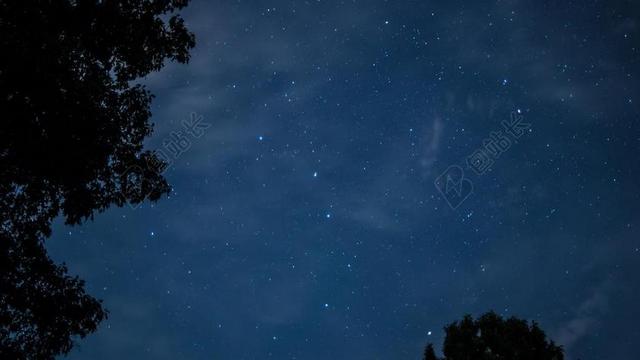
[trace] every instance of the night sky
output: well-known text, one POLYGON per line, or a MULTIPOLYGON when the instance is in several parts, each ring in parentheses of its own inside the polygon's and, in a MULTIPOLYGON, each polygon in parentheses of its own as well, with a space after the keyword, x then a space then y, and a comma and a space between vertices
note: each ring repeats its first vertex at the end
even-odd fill
POLYGON ((551 338, 564 346, 569 359, 639 359, 640 237, 640 122, 640 4, 635 1, 277 1, 195 1, 182 13, 198 40, 189 65, 172 64, 142 81, 157 95, 152 107, 155 131, 146 146, 164 153, 171 164, 165 175, 174 188, 170 197, 135 208, 112 208, 79 227, 66 227, 59 220, 47 245, 54 259, 67 264, 71 273, 86 279, 89 293, 103 300, 111 315, 94 334, 79 342, 68 359, 419 359, 427 341, 441 345, 444 326, 468 313, 478 315, 490 310, 539 322, 551 338), (516 119, 524 130, 514 137, 504 127, 516 119), (479 151, 484 155, 481 172, 467 158, 479 151), (197 132, 183 128, 197 123, 197 132))

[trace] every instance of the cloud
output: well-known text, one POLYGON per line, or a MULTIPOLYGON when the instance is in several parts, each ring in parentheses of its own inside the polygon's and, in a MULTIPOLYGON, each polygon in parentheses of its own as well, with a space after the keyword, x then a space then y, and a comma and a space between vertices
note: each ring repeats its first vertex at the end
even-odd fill
POLYGON ((433 165, 436 162, 441 139, 444 127, 443 122, 440 117, 436 116, 433 121, 431 127, 428 131, 425 131, 424 138, 425 145, 420 163, 423 169, 423 174, 425 177, 430 176, 433 165))
POLYGON ((562 325, 556 332, 555 338, 558 343, 564 346, 566 353, 570 352, 573 346, 580 340, 588 335, 599 326, 599 319, 608 311, 608 292, 609 286, 606 282, 594 290, 588 298, 583 301, 577 308, 573 317, 562 325))

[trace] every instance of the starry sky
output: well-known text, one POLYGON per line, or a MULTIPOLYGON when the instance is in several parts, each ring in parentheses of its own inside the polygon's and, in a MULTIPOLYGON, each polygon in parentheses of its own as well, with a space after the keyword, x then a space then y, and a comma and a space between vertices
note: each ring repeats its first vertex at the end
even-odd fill
POLYGON ((79 342, 68 359, 419 359, 426 341, 442 344, 443 326, 467 313, 477 315, 489 310, 537 321, 550 337, 564 346, 569 359, 638 359, 640 272, 640 127, 638 116, 640 100, 640 4, 635 1, 459 1, 324 1, 195 1, 182 13, 198 41, 188 65, 171 64, 142 81, 157 96, 152 108, 155 130, 145 147, 163 152, 171 164, 165 175, 174 188, 171 196, 154 204, 110 209, 78 228, 57 223, 47 246, 55 260, 66 263, 71 273, 86 279, 88 292, 103 300, 111 315, 93 335, 79 342), (516 119, 524 131, 512 137, 504 126, 516 119), (467 160, 480 150, 480 163, 467 160), (184 129, 196 122, 198 132, 184 129))

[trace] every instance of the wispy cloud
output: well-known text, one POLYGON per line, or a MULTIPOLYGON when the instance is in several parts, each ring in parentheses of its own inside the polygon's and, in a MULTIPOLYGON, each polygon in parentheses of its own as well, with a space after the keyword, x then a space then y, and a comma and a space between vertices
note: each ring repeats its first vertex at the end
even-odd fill
POLYGON ((605 282, 593 290, 589 297, 584 300, 577 308, 572 318, 560 326, 556 333, 555 339, 559 343, 564 346, 565 350, 569 356, 572 348, 577 342, 589 335, 589 333, 597 329, 600 322, 600 318, 608 311, 608 294, 610 286, 608 282, 605 282))

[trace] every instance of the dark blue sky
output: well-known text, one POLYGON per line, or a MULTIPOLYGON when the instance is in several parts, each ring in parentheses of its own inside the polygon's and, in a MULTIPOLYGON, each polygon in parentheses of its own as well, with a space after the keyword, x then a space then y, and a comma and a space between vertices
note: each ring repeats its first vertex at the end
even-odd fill
POLYGON ((538 321, 554 340, 565 346, 569 359, 637 359, 640 252, 640 127, 638 116, 640 100, 640 4, 632 1, 193 1, 184 14, 198 42, 189 65, 171 65, 144 81, 157 96, 152 110, 156 129, 147 148, 170 150, 177 134, 187 146, 170 158, 172 166, 165 174, 175 189, 170 198, 136 208, 113 208, 80 227, 57 226, 47 245, 56 261, 65 261, 72 272, 87 280, 88 292, 103 300, 111 315, 95 334, 80 342, 69 359, 418 359, 427 340, 441 345, 444 325, 468 313, 476 315, 490 310, 538 321), (531 127, 492 158, 492 167, 478 176, 465 160, 499 133, 514 111, 531 127), (433 183, 450 166, 464 171, 464 200, 453 210, 433 183), (207 127, 201 137, 185 134, 182 122, 194 114, 207 127))

